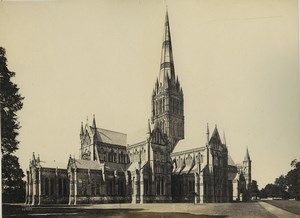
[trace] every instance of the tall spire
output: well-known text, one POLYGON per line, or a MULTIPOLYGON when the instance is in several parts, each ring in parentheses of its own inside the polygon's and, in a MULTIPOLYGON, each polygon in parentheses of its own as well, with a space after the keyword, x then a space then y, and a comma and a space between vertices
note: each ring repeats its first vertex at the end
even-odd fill
POLYGON ((164 30, 163 41, 162 46, 161 61, 160 70, 159 81, 160 83, 164 83, 167 76, 172 80, 176 79, 175 78, 175 74, 173 58, 172 45, 171 40, 170 27, 169 22, 168 11, 166 11, 166 15, 165 19, 164 30))

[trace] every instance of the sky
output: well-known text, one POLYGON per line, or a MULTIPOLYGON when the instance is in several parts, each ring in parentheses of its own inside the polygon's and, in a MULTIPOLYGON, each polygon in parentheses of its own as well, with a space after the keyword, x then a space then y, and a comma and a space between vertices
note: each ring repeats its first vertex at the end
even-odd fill
MULTIPOLYGON (((17 153, 22 169, 26 171, 33 151, 45 160, 54 160, 67 163, 70 154, 78 157, 80 142, 79 138, 80 122, 91 122, 94 113, 98 127, 128 133, 128 144, 134 134, 147 126, 147 121, 150 116, 152 90, 159 72, 165 13, 167 4, 169 14, 175 69, 184 92, 185 134, 186 141, 203 147, 206 137, 206 124, 209 123, 211 133, 216 123, 221 135, 225 132, 230 154, 236 163, 242 162, 248 146, 252 162, 252 179, 257 180, 260 189, 291 169, 290 164, 293 159, 300 159, 300 125, 298 33, 297 1, 275 0, 226 0, 148 1, 140 0, 62 1, 1 1, 0 6, 0 45, 6 49, 9 69, 17 73, 14 80, 19 86, 21 95, 25 96, 23 109, 17 114, 22 127, 19 131, 19 149, 17 153)), ((187 143, 177 150, 190 149, 187 143)))

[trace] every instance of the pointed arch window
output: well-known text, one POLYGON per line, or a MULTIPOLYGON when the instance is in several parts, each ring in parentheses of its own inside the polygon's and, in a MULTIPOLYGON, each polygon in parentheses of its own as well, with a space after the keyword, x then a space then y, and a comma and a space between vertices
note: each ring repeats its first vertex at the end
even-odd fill
POLYGON ((161 180, 161 193, 159 194, 164 195, 164 177, 162 177, 161 180))
POLYGON ((113 152, 113 162, 117 162, 117 153, 115 152, 113 152))
POLYGON ((109 151, 108 154, 108 162, 111 162, 111 151, 109 151))
POLYGON ((49 179, 47 178, 45 178, 45 195, 48 196, 49 196, 49 179))
POLYGON ((160 177, 157 177, 156 180, 156 194, 159 195, 160 195, 160 191, 161 191, 160 187, 161 183, 160 181, 160 177))

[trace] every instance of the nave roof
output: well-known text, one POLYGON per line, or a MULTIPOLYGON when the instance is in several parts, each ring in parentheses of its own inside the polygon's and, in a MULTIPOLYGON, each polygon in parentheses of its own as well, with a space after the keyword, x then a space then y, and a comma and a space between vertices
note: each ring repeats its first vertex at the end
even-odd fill
POLYGON ((49 161, 41 160, 39 163, 42 168, 51 168, 66 169, 67 167, 67 163, 63 162, 58 162, 54 160, 53 161, 49 161))
POLYGON ((75 159, 75 164, 78 169, 86 169, 97 170, 101 170, 100 164, 96 161, 85 160, 81 159, 75 159))

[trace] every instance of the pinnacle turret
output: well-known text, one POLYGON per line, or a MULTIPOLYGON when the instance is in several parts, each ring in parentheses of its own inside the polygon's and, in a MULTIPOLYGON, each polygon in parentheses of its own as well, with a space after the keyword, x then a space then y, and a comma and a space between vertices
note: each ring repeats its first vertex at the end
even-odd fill
POLYGON ((147 134, 149 134, 150 136, 151 132, 151 128, 150 119, 148 119, 148 130, 147 134))
POLYGON ((251 161, 248 149, 248 148, 247 146, 246 153, 244 159, 244 161, 251 161))
POLYGON ((223 143, 226 145, 227 144, 226 141, 225 131, 223 131, 223 143))
POLYGON ((81 126, 80 135, 81 136, 84 134, 83 123, 84 122, 81 122, 81 126))
POLYGON ((207 146, 209 143, 210 136, 209 133, 210 135, 209 130, 209 124, 207 122, 207 132, 206 130, 207 138, 207 146))
POLYGON ((93 122, 92 126, 95 130, 96 128, 96 126, 95 115, 93 115, 93 122))

